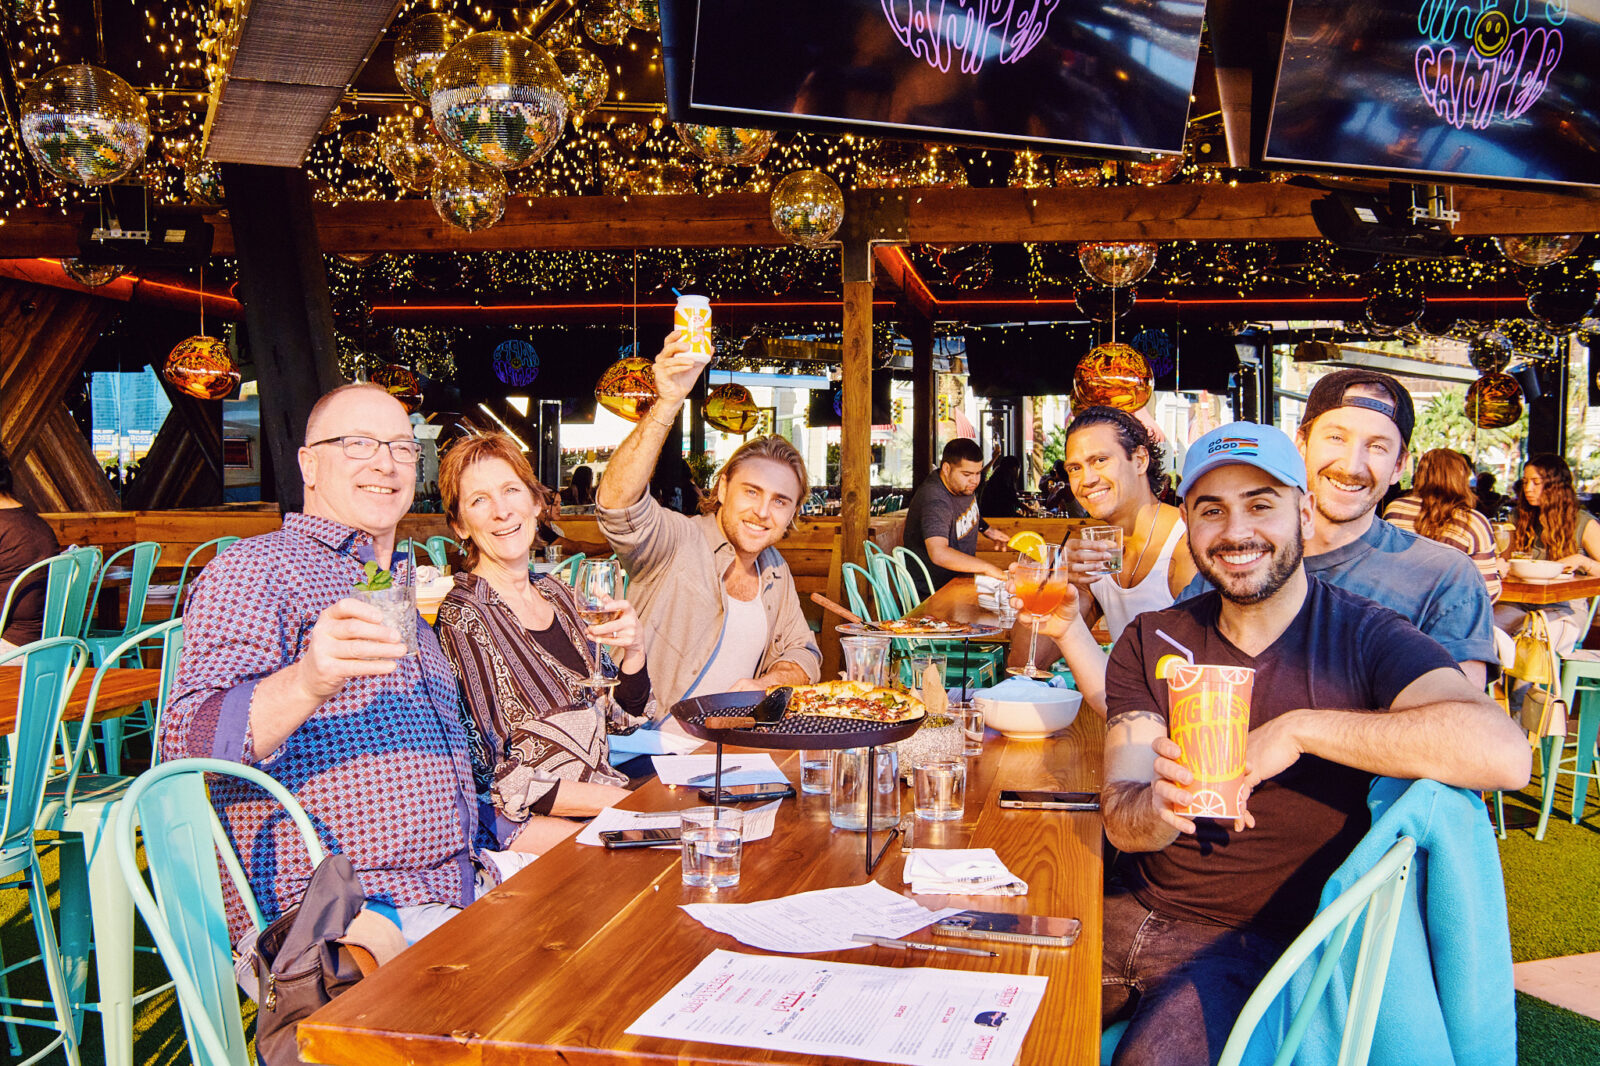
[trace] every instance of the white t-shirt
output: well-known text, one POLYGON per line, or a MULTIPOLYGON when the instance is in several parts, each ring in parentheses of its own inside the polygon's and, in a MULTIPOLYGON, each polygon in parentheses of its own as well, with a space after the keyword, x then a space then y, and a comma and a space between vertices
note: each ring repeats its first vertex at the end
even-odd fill
POLYGON ((768 627, 765 609, 759 596, 749 601, 736 600, 723 590, 724 622, 720 642, 709 665, 685 697, 729 691, 733 682, 754 677, 769 640, 768 627))

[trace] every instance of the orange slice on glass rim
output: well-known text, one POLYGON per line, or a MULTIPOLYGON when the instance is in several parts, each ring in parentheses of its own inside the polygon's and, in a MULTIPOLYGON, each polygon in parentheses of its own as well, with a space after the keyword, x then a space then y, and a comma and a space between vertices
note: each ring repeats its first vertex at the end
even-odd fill
POLYGON ((1014 535, 1007 543, 1007 547, 1020 553, 1038 562, 1044 562, 1044 554, 1043 549, 1047 542, 1042 535, 1034 531, 1023 531, 1014 535))
POLYGON ((1176 666, 1188 665, 1188 661, 1183 656, 1175 654, 1167 654, 1160 657, 1156 665, 1155 672, 1158 679, 1168 679, 1176 666))

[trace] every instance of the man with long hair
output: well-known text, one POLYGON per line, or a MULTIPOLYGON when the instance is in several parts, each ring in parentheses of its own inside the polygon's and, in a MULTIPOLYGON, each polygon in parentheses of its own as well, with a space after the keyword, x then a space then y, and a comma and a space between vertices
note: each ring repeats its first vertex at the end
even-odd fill
POLYGON ((596 493, 596 514, 601 528, 630 576, 629 593, 645 626, 650 678, 656 697, 668 706, 688 696, 814 682, 821 676, 821 654, 800 606, 793 575, 776 546, 793 524, 809 485, 804 459, 789 441, 777 435, 752 438, 739 447, 718 473, 700 515, 691 517, 668 511, 646 491, 667 436, 676 423, 684 401, 706 364, 688 354, 689 344, 674 331, 654 359, 658 399, 614 453, 596 493))

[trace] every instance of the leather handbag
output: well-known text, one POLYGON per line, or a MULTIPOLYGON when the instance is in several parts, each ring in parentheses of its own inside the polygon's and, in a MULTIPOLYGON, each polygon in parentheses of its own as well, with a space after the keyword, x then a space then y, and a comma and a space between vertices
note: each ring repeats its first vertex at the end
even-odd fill
POLYGON ((296 1041, 298 1023, 360 980, 362 973, 350 948, 338 942, 365 903, 365 893, 348 857, 331 853, 314 870, 301 901, 269 925, 257 939, 254 965, 258 982, 256 1037, 257 1055, 263 1066, 296 1066, 301 1063, 296 1041))
POLYGON ((1568 708, 1565 701, 1546 689, 1534 688, 1526 692, 1520 713, 1521 724, 1525 731, 1537 737, 1567 737, 1568 708))
POLYGON ((1556 669, 1547 624, 1543 612, 1535 611, 1529 613, 1515 639, 1515 651, 1513 664, 1506 672, 1519 679, 1540 686, 1553 686, 1556 680, 1556 669))

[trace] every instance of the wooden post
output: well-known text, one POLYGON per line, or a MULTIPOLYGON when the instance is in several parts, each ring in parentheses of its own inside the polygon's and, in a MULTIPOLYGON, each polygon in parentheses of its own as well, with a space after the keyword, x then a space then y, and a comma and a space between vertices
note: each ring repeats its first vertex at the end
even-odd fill
POLYGON ((327 279, 319 245, 309 186, 303 170, 238 164, 221 165, 239 270, 239 296, 244 307, 247 336, 258 374, 263 446, 271 454, 278 501, 283 512, 301 510, 303 494, 297 456, 311 408, 320 396, 345 381, 338 369, 327 279))
MULTIPOLYGON (((841 443, 841 549, 843 562, 864 563, 864 543, 868 530, 870 496, 872 349, 872 280, 852 280, 847 265, 844 280, 842 378, 841 387, 843 401, 841 443)), ((849 262, 851 250, 847 245, 844 258, 849 262)), ((866 256, 864 243, 859 254, 866 256)))
POLYGON ((934 422, 936 379, 933 368, 933 344, 932 323, 926 316, 910 309, 903 320, 902 328, 912 345, 912 359, 913 408, 912 417, 912 487, 933 468, 934 422))

